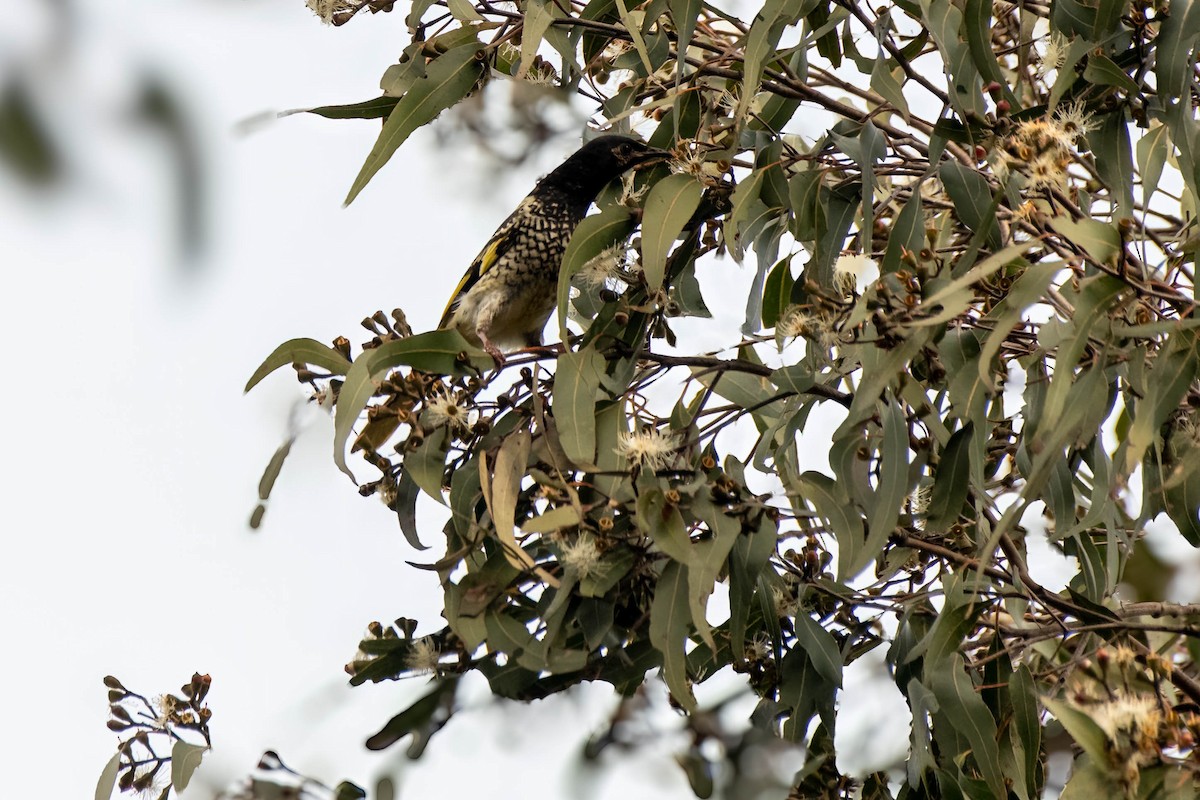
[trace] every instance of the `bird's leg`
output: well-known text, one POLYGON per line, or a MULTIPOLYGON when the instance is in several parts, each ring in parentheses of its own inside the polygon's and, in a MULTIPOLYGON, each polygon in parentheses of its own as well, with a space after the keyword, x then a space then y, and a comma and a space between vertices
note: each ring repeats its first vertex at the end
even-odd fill
POLYGON ((506 361, 505 355, 495 343, 491 341, 485 328, 480 327, 475 331, 483 348, 493 359, 497 370, 501 369, 504 365, 506 361))
POLYGON ((490 302, 486 303, 479 309, 475 322, 475 333, 482 347, 493 359, 497 371, 504 366, 506 360, 505 356, 498 346, 491 340, 489 335, 498 307, 494 299, 490 302))

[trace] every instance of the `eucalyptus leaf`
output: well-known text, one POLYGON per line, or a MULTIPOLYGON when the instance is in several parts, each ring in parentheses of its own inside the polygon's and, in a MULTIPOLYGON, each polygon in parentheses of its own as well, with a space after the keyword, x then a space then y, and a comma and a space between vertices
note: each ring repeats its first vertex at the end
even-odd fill
POLYGON ((248 392, 264 378, 278 368, 292 364, 309 364, 321 367, 335 375, 345 375, 351 367, 350 361, 335 349, 308 338, 299 338, 287 341, 277 347, 255 371, 244 388, 244 392, 248 392))
POLYGON ((400 366, 407 366, 427 372, 448 375, 463 375, 492 366, 491 358, 477 348, 472 347, 457 330, 438 330, 387 342, 376 348, 365 351, 356 358, 347 373, 336 404, 334 436, 334 460, 339 469, 354 481, 354 476, 345 462, 345 445, 360 414, 377 390, 377 380, 388 371, 400 366))
POLYGON ((687 585, 687 568, 675 561, 668 563, 658 581, 651 607, 649 635, 651 642, 663 657, 663 675, 672 696, 685 710, 695 709, 696 702, 687 678, 685 649, 691 617, 687 585))
POLYGON ((702 186, 689 175, 677 174, 663 179, 654 185, 646 199, 642 224, 642 266, 648 286, 652 292, 662 286, 666 271, 667 257, 672 244, 679 235, 699 206, 703 191, 702 186))
POLYGON ((388 115, 378 139, 353 183, 345 201, 348 206, 372 178, 416 129, 432 121, 443 111, 463 99, 475 86, 483 74, 484 63, 479 59, 480 48, 478 44, 467 44, 448 51, 429 64, 425 76, 411 87, 388 115))
POLYGON ((173 745, 171 751, 171 786, 178 792, 182 792, 187 788, 195 771, 199 767, 204 755, 210 748, 205 745, 193 744, 179 739, 173 745))
POLYGON ((594 465, 596 458, 596 420, 595 407, 601 381, 606 365, 604 357, 590 346, 579 351, 565 353, 558 360, 552 404, 560 441, 568 458, 578 466, 594 465))

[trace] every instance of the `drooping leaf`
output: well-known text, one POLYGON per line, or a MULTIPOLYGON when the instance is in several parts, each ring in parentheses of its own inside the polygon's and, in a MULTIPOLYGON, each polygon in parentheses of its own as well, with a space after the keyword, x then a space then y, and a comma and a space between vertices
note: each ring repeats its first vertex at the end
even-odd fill
POLYGON ((421 542, 418 533, 416 515, 416 502, 421 489, 405 470, 401 475, 396 486, 396 494, 395 507, 399 524, 403 535, 410 546, 417 550, 425 550, 429 548, 421 542))
POLYGON ((961 655, 954 653, 943 667, 936 669, 929 678, 933 692, 937 699, 941 712, 957 732, 963 736, 970 744, 972 758, 985 779, 987 787, 995 798, 1007 797, 1003 773, 1000 767, 996 723, 968 676, 961 655))
POLYGON ((446 52, 428 65, 426 75, 412 86, 387 117, 380 135, 349 191, 344 204, 350 204, 403 143, 416 129, 432 121, 443 111, 460 101, 473 89, 483 73, 484 62, 479 59, 480 47, 476 43, 459 46, 446 52))
POLYGON ((205 745, 199 745, 180 740, 174 743, 171 752, 171 786, 180 793, 186 789, 195 771, 199 767, 204 755, 210 748, 205 745))
POLYGON ((1195 333, 1188 331, 1173 333, 1167 344, 1155 359, 1147 383, 1147 395, 1137 403, 1127 439, 1124 468, 1127 473, 1132 472, 1157 437, 1160 429, 1170 414, 1174 412, 1200 370, 1200 351, 1195 333))
POLYGON ((560 339, 564 342, 569 341, 569 332, 566 326, 572 279, 583 267, 610 247, 626 239, 633 227, 633 221, 628 210, 622 206, 610 206, 598 214, 587 217, 579 224, 567 244, 559 274, 557 296, 557 310, 560 339))
POLYGON ((119 774, 121 763, 121 754, 118 752, 113 755, 106 764, 98 779, 94 794, 95 800, 110 800, 119 774))
POLYGON ((955 211, 964 224, 974 231, 983 233, 986 241, 990 247, 995 248, 1000 246, 1000 236, 999 229, 993 209, 993 194, 985 178, 977 172, 953 161, 946 161, 939 170, 939 176, 954 206, 955 211))
POLYGON ((860 560, 851 564, 850 571, 854 572, 862 568, 879 554, 895 529, 902 507, 911 490, 909 470, 909 439, 907 418, 900 404, 893 400, 882 404, 880 415, 883 422, 879 453, 879 484, 869 507, 868 518, 868 537, 860 560))
POLYGON ((1034 679, 1027 664, 1019 664, 1014 669, 1008 681, 1009 696, 1012 702, 1014 731, 1021 744, 1025 762, 1026 790, 1030 797, 1035 796, 1038 783, 1036 778, 1040 757, 1042 730, 1038 707, 1034 679))
POLYGON ((911 196, 897 216, 888 237, 887 247, 880 269, 884 274, 899 270, 904 251, 918 253, 924 245, 924 220, 922 199, 919 190, 915 188, 911 196))
POLYGON ((336 404, 334 439, 334 460, 339 469, 354 481, 354 476, 345 462, 345 445, 360 414, 377 390, 377 380, 388 371, 402 365, 435 374, 448 375, 466 375, 492 366, 491 358, 477 348, 472 347, 457 330, 437 330, 383 343, 380 347, 365 351, 356 358, 347 373, 336 404))
POLYGON ((390 719, 380 731, 366 740, 366 747, 371 750, 384 750, 411 732, 421 739, 422 731, 436 730, 446 723, 452 707, 457 686, 457 678, 438 679, 434 688, 403 711, 390 719))
POLYGON ((970 478, 970 450, 974 429, 974 423, 970 421, 953 434, 942 451, 926 511, 926 529, 933 531, 943 531, 958 520, 969 492, 970 478))
POLYGON ((352 365, 340 352, 328 346, 309 338, 297 338, 285 342, 277 347, 255 371, 244 388, 244 392, 248 392, 264 378, 278 368, 293 364, 311 364, 322 368, 334 375, 345 375, 352 365))
POLYGON ((683 518, 678 508, 668 503, 664 494, 660 489, 652 489, 641 492, 637 502, 637 514, 639 527, 648 534, 658 548, 672 559, 682 564, 691 564, 694 556, 683 518))
POLYGON ((531 447, 531 435, 527 429, 519 429, 505 439, 496 456, 494 472, 488 481, 486 469, 486 458, 481 457, 481 477, 486 500, 494 523, 497 537, 510 564, 518 569, 531 569, 534 565, 534 560, 517 542, 515 536, 515 510, 531 447))
POLYGON ((757 530, 737 537, 729 557, 729 600, 730 610, 729 633, 732 647, 736 658, 743 653, 747 625, 750 615, 753 595, 760 576, 775 548, 777 537, 777 527, 765 515, 757 530))
POLYGON ((1117 204, 1114 217, 1133 217, 1133 182, 1130 178, 1134 171, 1134 162, 1128 122, 1123 109, 1102 115, 1099 129, 1088 135, 1088 141, 1094 152, 1097 171, 1117 204))
POLYGON ((596 420, 595 407, 601 380, 606 364, 604 357, 591 345, 579 351, 565 353, 558 359, 552 403, 555 421, 562 446, 568 458, 578 466, 592 466, 596 459, 596 420))
POLYGON ((800 495, 813 506, 819 516, 826 520, 838 543, 838 579, 844 581, 848 580, 877 554, 865 553, 865 536, 863 519, 846 495, 845 489, 827 476, 810 470, 797 478, 800 495))
POLYGON ((673 22, 676 29, 678 40, 678 52, 686 53, 696 27, 699 16, 703 8, 703 0, 669 0, 668 4, 673 22))
POLYGON ((691 545, 692 554, 688 571, 689 599, 693 624, 704 642, 712 649, 716 650, 716 644, 706 617, 707 602, 714 589, 718 576, 727 568, 727 559, 741 532, 741 525, 738 520, 726 514, 706 497, 698 496, 693 499, 691 511, 706 524, 711 535, 691 545))
POLYGON ((667 177, 655 184, 646 199, 642 224, 642 266, 648 286, 652 292, 662 286, 666 270, 667 257, 672 244, 679 235, 698 207, 703 194, 703 187, 689 175, 678 174, 667 177))
POLYGON ((768 275, 763 292, 763 302, 761 312, 761 320, 764 328, 770 328, 774 327, 790 304, 791 293, 794 279, 791 273, 791 255, 778 262, 768 275))
POLYGON ((525 15, 521 39, 521 56, 520 65, 516 75, 518 79, 523 78, 531 67, 543 38, 557 14, 558 6, 552 2, 548 4, 542 0, 527 0, 525 7, 525 15))
POLYGON ((691 618, 687 589, 687 568, 675 561, 667 564, 656 586, 650 613, 649 637, 655 648, 662 655, 664 678, 675 700, 686 710, 694 710, 696 702, 687 678, 685 649, 691 618))
POLYGON ((404 460, 403 472, 411 481, 429 496, 440 503, 444 504, 443 487, 447 454, 448 436, 447 429, 443 427, 430 432, 418 446, 407 454, 404 460))
POLYGON ((819 674, 828 682, 839 688, 842 684, 842 655, 832 635, 806 613, 802 611, 795 616, 795 630, 798 643, 804 650, 819 674))

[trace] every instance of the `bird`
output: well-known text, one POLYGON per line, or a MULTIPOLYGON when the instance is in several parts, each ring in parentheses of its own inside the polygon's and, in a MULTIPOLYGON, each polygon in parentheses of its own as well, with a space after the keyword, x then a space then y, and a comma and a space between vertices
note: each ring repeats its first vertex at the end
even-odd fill
POLYGON ((439 324, 439 329, 457 329, 469 342, 489 352, 499 369, 505 362, 504 350, 541 346, 543 330, 556 305, 558 276, 568 241, 604 186, 630 169, 671 159, 672 154, 625 135, 609 134, 593 138, 542 179, 493 234, 455 288, 439 324))

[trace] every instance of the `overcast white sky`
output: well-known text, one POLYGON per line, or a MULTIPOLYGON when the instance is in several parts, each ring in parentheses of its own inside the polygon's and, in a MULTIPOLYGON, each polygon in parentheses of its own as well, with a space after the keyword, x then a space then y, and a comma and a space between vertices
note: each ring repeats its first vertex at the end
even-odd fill
MULTIPOLYGON (((534 763, 567 763, 611 703, 608 686, 589 687, 578 697, 498 711, 477 691, 477 708, 456 718, 417 765, 404 766, 402 749, 367 755, 361 742, 423 689, 421 680, 349 690, 342 671, 366 622, 406 614, 439 628, 440 593, 431 574, 402 564, 413 557, 387 510, 362 498, 329 461, 329 430, 317 423, 295 448, 259 534, 245 527, 261 470, 281 438, 299 387, 282 371, 246 398, 240 388, 261 359, 283 340, 297 336, 367 338, 356 322, 376 308, 404 307, 416 329, 431 328, 466 263, 538 175, 577 144, 566 136, 525 169, 482 176, 479 156, 437 149, 429 132, 416 135, 348 211, 340 203, 375 137, 376 125, 292 116, 246 137, 235 134, 237 123, 262 112, 369 98, 406 40, 402 13, 365 18, 340 29, 323 27, 301 3, 85 0, 73 3, 67 49, 43 0, 19 0, 0 26, 0 78, 31 71, 39 108, 71 167, 64 188, 32 194, 0 170, 0 260, 7 275, 0 310, 11 384, 3 394, 6 541, 0 603, 7 657, 0 661, 0 684, 8 687, 2 740, 8 797, 90 797, 98 773, 114 749, 101 678, 109 672, 144 694, 176 690, 196 670, 212 674, 215 748, 187 796, 202 797, 249 771, 264 748, 275 748, 293 768, 331 783, 345 777, 368 787, 381 774, 397 775, 404 796, 457 797, 487 782, 491 797, 562 796, 571 776, 534 763), (175 259, 173 190, 166 147, 130 117, 145 74, 161 75, 182 97, 203 148, 212 237, 207 255, 190 272, 175 259)), ((599 782, 596 796, 689 796, 663 744, 616 784, 599 782)), ((425 538, 437 548, 440 523, 425 538)))
MULTIPOLYGON (((387 510, 362 498, 330 462, 328 432, 319 426, 303 439, 281 481, 262 533, 245 528, 260 470, 282 436, 298 387, 284 372, 245 398, 240 386, 277 343, 297 335, 361 338, 357 321, 376 308, 405 307, 417 327, 431 327, 463 265, 532 181, 532 173, 480 184, 469 160, 432 148, 429 135, 419 135, 348 211, 339 204, 376 134, 373 125, 294 116, 246 138, 234 135, 235 123, 263 111, 365 99, 376 94, 378 75, 405 43, 402 14, 376 16, 341 29, 325 28, 298 2, 76 2, 72 50, 53 52, 51 18, 39 0, 11 9, 0 31, 0 77, 32 65, 45 112, 72 166, 68 190, 32 196, 6 173, 0 179, 0 257, 6 276, 0 323, 13 349, 4 407, 6 549, 0 595, 6 649, 0 679, 9 688, 3 748, 8 796, 87 797, 116 743, 106 721, 103 675, 111 672, 142 693, 174 690, 196 670, 211 673, 216 750, 200 776, 211 787, 246 773, 264 748, 276 748, 291 766, 332 783, 345 776, 368 785, 379 772, 395 772, 401 751, 370 757, 360 742, 422 688, 419 681, 348 690, 341 672, 366 621, 406 614, 437 623, 439 593, 431 576, 402 564, 412 557, 387 510), (128 119, 141 74, 160 73, 180 92, 203 143, 214 237, 208 255, 190 275, 176 263, 171 229, 173 193, 163 143, 128 119)), ((510 758, 525 737, 482 722, 482 712, 402 781, 403 791, 448 797, 479 784, 473 754, 510 758)), ((535 745, 565 752, 573 742, 551 735, 535 745)), ((564 715, 541 715, 534 729, 568 725, 564 715)))
MULTIPOLYGON (((423 689, 420 680, 348 690, 342 672, 366 621, 408 615, 436 629, 441 598, 432 575, 403 565, 414 557, 386 509, 362 498, 329 459, 329 430, 319 421, 293 450, 260 533, 245 527, 262 467, 281 439, 299 388, 283 370, 247 397, 240 388, 261 359, 283 340, 297 336, 366 338, 356 321, 377 308, 404 307, 415 329, 432 328, 464 265, 538 175, 575 145, 563 136, 534 165, 484 176, 479 155, 438 149, 430 132, 419 132, 347 211, 339 205, 377 133, 374 124, 292 116, 243 137, 236 124, 262 112, 369 98, 406 39, 402 12, 365 18, 340 29, 323 27, 300 2, 76 0, 70 49, 54 49, 54 23, 44 0, 15 0, 0 28, 0 79, 32 69, 41 110, 71 166, 64 190, 31 194, 0 167, 0 260, 6 279, 0 309, 8 385, 3 394, 5 549, 0 601, 6 657, 0 660, 6 723, 0 733, 8 797, 88 797, 116 739, 107 729, 102 676, 110 672, 141 693, 173 691, 196 670, 212 674, 215 748, 188 797, 202 797, 250 769, 263 749, 275 748, 293 768, 332 783, 344 777, 368 786, 381 774, 398 775, 403 797, 458 797, 487 783, 490 797, 562 797, 571 773, 538 767, 569 760, 611 701, 607 685, 587 687, 577 696, 500 712, 477 691, 477 708, 457 717, 418 764, 405 766, 400 747, 382 755, 363 752, 361 741, 423 689), (203 147, 211 238, 208 253, 191 271, 178 265, 172 231, 174 192, 163 142, 130 119, 140 79, 148 73, 163 76, 182 98, 203 147)), ((907 717, 894 691, 844 713, 841 734, 868 743, 848 756, 875 767, 902 753, 907 717)), ((689 797, 666 743, 596 788, 594 797, 689 797)), ((713 304, 728 331, 740 322, 740 303, 713 304)), ((850 671, 847 695, 853 698, 867 671, 850 671)), ((729 268, 730 286, 745 284, 750 274, 729 268)), ((440 521, 424 537, 438 552, 440 521)))

